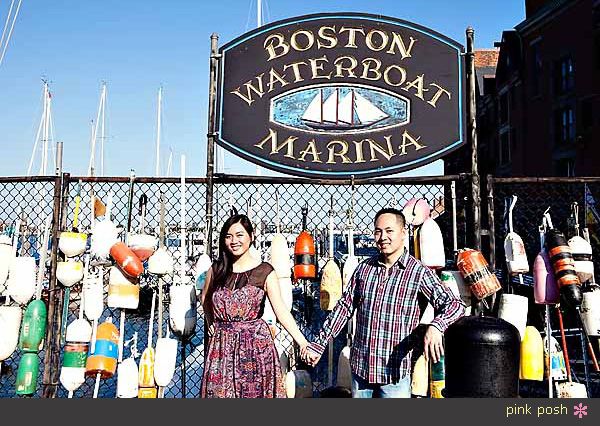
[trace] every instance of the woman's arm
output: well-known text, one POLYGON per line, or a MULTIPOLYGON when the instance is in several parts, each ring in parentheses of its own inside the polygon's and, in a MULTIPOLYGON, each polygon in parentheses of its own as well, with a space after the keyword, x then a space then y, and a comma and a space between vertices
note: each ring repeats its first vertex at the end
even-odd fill
POLYGON ((280 288, 277 276, 275 271, 272 271, 267 277, 265 284, 267 295, 277 319, 290 334, 294 340, 300 347, 302 349, 308 345, 308 341, 300 331, 295 320, 281 298, 280 288))

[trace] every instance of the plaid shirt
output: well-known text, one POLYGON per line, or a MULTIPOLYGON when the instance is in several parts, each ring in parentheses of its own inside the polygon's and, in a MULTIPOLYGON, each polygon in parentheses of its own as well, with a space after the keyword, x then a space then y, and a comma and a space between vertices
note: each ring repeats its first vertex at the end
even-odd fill
POLYGON ((419 292, 434 306, 435 317, 431 324, 443 333, 447 327, 461 317, 464 312, 464 304, 440 281, 435 272, 426 267, 405 250, 397 262, 388 269, 379 260, 378 256, 367 259, 358 266, 341 298, 326 319, 318 336, 308 347, 319 355, 323 353, 329 339, 337 335, 352 317, 355 309, 357 310, 356 325, 354 340, 351 350, 351 366, 353 373, 366 380, 370 383, 383 384, 395 383, 410 373, 411 361, 411 351, 416 340, 411 334, 419 323, 421 313, 417 298, 419 292))

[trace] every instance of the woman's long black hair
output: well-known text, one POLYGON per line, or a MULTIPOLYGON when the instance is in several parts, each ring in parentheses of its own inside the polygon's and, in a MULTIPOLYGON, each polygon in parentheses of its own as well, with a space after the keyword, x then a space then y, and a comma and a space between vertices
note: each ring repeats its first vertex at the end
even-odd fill
POLYGON ((233 271, 233 265, 234 261, 233 256, 230 251, 226 248, 225 241, 229 229, 236 223, 240 223, 251 237, 253 237, 253 227, 251 222, 247 216, 243 214, 239 214, 235 213, 227 219, 220 231, 219 240, 219 256, 212 266, 213 273, 212 284, 209 289, 205 298, 205 312, 212 312, 212 293, 219 288, 225 286, 233 271))

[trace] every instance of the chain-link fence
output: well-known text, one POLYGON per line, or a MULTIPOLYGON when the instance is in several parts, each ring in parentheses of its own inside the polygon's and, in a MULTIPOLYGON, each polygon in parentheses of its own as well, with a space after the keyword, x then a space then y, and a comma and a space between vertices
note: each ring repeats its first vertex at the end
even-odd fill
MULTIPOLYGON (((388 206, 402 207, 412 197, 426 198, 442 231, 449 260, 453 258, 454 237, 459 248, 466 245, 469 180, 464 176, 450 176, 435 178, 410 178, 357 181, 353 184, 313 183, 300 179, 224 177, 215 178, 213 206, 213 260, 216 254, 218 233, 232 206, 251 217, 257 232, 256 244, 264 260, 268 260, 270 238, 277 228, 287 237, 291 247, 302 226, 301 207, 308 206, 307 228, 315 236, 319 267, 323 266, 328 256, 328 213, 333 198, 335 257, 342 267, 348 244, 346 234, 350 216, 348 210, 353 205, 352 220, 358 257, 367 257, 373 254, 372 220, 378 209, 388 206), (452 215, 457 216, 457 230, 453 232, 452 215)), ((141 218, 138 201, 143 194, 148 198, 144 219, 146 232, 158 235, 160 214, 160 193, 165 194, 165 246, 175 259, 180 259, 181 189, 178 178, 134 178, 132 185, 129 178, 80 178, 64 175, 60 226, 64 231, 72 228, 77 193, 81 196, 78 229, 89 234, 93 210, 90 200, 92 194, 107 204, 112 197, 112 219, 123 231, 128 225, 128 204, 132 205, 130 228, 132 233, 140 232, 141 218)), ((25 215, 31 224, 32 255, 39 256, 42 217, 52 213, 53 192, 60 179, 49 178, 40 182, 0 179, 0 221, 10 226, 19 214, 19 206, 23 205, 25 215)), ((195 280, 194 263, 206 249, 206 179, 187 179, 186 184, 186 203, 185 220, 186 234, 185 273, 195 280)), ((304 334, 310 339, 317 333, 326 314, 319 309, 318 281, 295 283, 292 312, 304 334)), ((159 278, 145 272, 140 279, 140 300, 138 310, 126 310, 124 341, 130 340, 137 333, 139 354, 146 347, 152 295, 159 287, 159 278)), ((195 397, 199 394, 204 362, 204 326, 202 309, 198 305, 198 320, 195 334, 178 356, 177 366, 182 366, 182 356, 185 362, 186 397, 195 397)), ((65 327, 78 317, 81 306, 81 283, 70 288, 68 304, 61 303, 67 292, 61 285, 56 284, 56 322, 52 324, 56 335, 54 342, 58 351, 48 365, 60 367, 62 356, 60 351, 64 342, 65 327)), ((18 350, 3 362, 0 383, 0 397, 14 397, 17 366, 22 353, 18 350)), ((302 367, 290 336, 279 327, 275 339, 281 348, 291 355, 291 368, 302 367)), ((329 381, 327 356, 311 372, 315 393, 327 387, 329 381)), ((40 371, 36 396, 41 396, 43 386, 56 385, 56 397, 66 397, 67 392, 58 382, 58 371, 43 381, 43 371, 40 371)), ((164 320, 162 325, 154 326, 153 341, 157 339, 160 326, 164 337, 167 331, 170 276, 162 280, 165 293, 163 306, 164 320)), ((165 393, 165 397, 182 397, 182 368, 178 368, 165 393)), ((98 395, 102 397, 115 397, 117 377, 101 380, 98 395)), ((74 397, 91 397, 94 389, 94 378, 89 378, 74 392, 74 397)), ((339 354, 347 339, 341 334, 334 343, 333 384, 339 354)), ((105 307, 99 323, 110 317, 119 326, 121 310, 105 307)), ((102 265, 92 260, 90 270, 98 272, 102 265)), ((108 273, 104 268, 105 296, 108 286, 108 273)), ((124 349, 124 358, 130 356, 131 347, 124 349)), ((40 364, 43 369, 44 355, 44 350, 40 354, 40 364)), ((48 278, 44 283, 46 296, 49 288, 48 278)), ((84 261, 83 256, 71 260, 84 261)))
MULTIPOLYGON (((597 283, 600 264, 600 203, 600 178, 500 178, 488 177, 488 212, 491 260, 503 282, 503 290, 529 297, 528 323, 543 331, 545 327, 545 310, 543 305, 534 304, 532 268, 535 258, 540 251, 540 229, 544 212, 548 210, 552 218, 553 226, 565 234, 568 239, 576 234, 573 204, 577 202, 580 236, 587 229, 592 250, 597 283), (512 214, 514 232, 520 235, 524 243, 531 271, 520 276, 509 276, 505 259, 504 240, 508 232, 508 210, 514 195, 517 199, 512 214)), ((567 345, 574 369, 582 380, 583 374, 582 354, 579 329, 580 325, 575 314, 567 311, 564 315, 564 324, 567 329, 567 345)), ((600 395, 600 375, 593 373, 591 395, 600 395)), ((553 330, 559 330, 558 318, 553 309, 551 313, 551 325, 553 330)), ((599 351, 598 339, 591 336, 593 349, 599 351)))

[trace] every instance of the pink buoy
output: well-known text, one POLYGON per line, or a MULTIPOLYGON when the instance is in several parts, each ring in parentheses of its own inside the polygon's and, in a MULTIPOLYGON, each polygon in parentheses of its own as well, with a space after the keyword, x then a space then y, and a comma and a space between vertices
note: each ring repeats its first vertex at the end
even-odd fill
POLYGON ((426 219, 430 217, 430 207, 425 199, 421 198, 413 198, 407 202, 402 211, 405 217, 407 224, 410 224, 414 226, 418 226, 422 224, 426 219))

